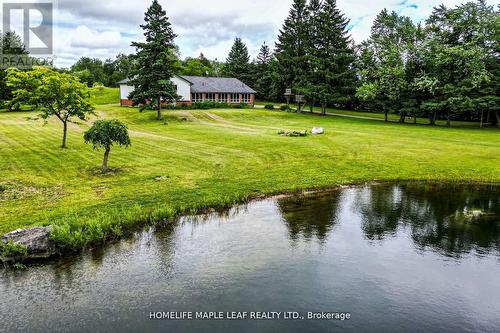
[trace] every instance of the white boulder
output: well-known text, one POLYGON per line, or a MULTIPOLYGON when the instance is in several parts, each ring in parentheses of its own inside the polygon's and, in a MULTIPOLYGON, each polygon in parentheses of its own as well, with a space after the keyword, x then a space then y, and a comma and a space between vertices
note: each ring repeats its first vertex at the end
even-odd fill
POLYGON ((324 134, 324 129, 322 128, 313 128, 311 132, 311 133, 316 135, 323 134, 324 134))

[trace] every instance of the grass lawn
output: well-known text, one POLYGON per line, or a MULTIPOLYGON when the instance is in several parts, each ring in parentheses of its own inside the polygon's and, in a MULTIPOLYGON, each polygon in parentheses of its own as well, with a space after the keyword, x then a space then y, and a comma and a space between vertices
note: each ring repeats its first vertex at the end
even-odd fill
MULTIPOLYGON (((331 113, 349 116, 362 117, 367 118, 371 118, 380 120, 384 120, 385 115, 381 112, 369 112, 346 110, 331 108, 327 108, 327 113, 331 113)), ((479 128, 480 124, 477 122, 452 121, 452 127, 466 127, 479 128)), ((260 106, 264 106, 269 104, 274 105, 278 109, 283 103, 268 102, 262 101, 257 101, 254 105, 260 106)), ((398 114, 390 113, 388 116, 390 122, 399 122, 400 118, 398 114)), ((417 124, 424 125, 428 125, 430 119, 417 117, 417 124)), ((446 120, 437 120, 436 123, 437 126, 446 126, 446 120)), ((415 118, 409 117, 406 118, 406 123, 413 124, 415 118)), ((313 110, 317 113, 321 113, 321 107, 314 107, 313 110)), ((308 104, 305 108, 306 114, 310 109, 308 104)), ((291 107, 295 109, 297 104, 292 104, 291 107)))
POLYGON ((118 104, 120 100, 120 93, 119 88, 98 87, 96 88, 92 88, 91 102, 96 105, 114 104, 118 104))
POLYGON ((0 112, 0 235, 18 228, 50 224, 59 225, 58 237, 72 239, 70 246, 76 247, 87 242, 121 234, 128 226, 142 222, 155 222, 178 213, 193 212, 203 208, 225 206, 260 195, 377 180, 427 180, 479 182, 500 182, 500 131, 495 129, 469 129, 403 125, 377 121, 258 110, 165 111, 165 121, 155 121, 154 111, 139 113, 137 109, 103 104, 97 108, 100 118, 117 118, 128 124, 133 146, 127 149, 115 148, 111 151, 110 167, 119 169, 106 176, 98 174, 103 155, 83 143, 82 135, 91 122, 70 125, 68 140, 69 149, 59 149, 63 128, 54 118, 45 126, 42 121, 27 120, 33 112, 0 112), (326 135, 295 138, 277 136, 277 131, 310 129, 317 126, 325 127, 326 135))

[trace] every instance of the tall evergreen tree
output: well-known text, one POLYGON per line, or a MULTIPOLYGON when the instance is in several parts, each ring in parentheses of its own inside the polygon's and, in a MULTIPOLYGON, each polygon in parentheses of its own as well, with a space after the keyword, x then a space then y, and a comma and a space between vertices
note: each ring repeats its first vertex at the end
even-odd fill
POLYGON ((321 2, 313 0, 311 3, 311 11, 317 11, 311 14, 310 37, 308 55, 309 65, 312 77, 309 81, 309 89, 307 89, 321 104, 323 113, 328 103, 345 104, 351 100, 355 93, 356 75, 354 68, 355 58, 347 28, 349 22, 337 7, 336 0, 325 0, 321 2), (320 6, 319 12, 315 7, 320 6))
POLYGON ((1 54, 10 55, 26 55, 30 53, 27 50, 20 37, 16 33, 12 31, 8 31, 1 35, 0 52, 1 54))
POLYGON ((226 61, 224 68, 224 75, 230 77, 234 77, 239 79, 249 85, 251 80, 250 58, 247 47, 241 38, 237 37, 235 40, 231 50, 226 61))
POLYGON ((211 65, 212 65, 210 60, 206 58, 204 54, 202 53, 201 52, 198 58, 201 63, 206 67, 211 67, 211 65))
POLYGON ((268 45, 264 42, 260 49, 260 51, 257 57, 257 64, 260 65, 269 65, 269 64, 273 58, 273 55, 268 45))
POLYGON ((309 11, 306 0, 295 0, 288 16, 285 21, 283 26, 279 33, 275 54, 279 64, 279 78, 282 86, 302 91, 306 73, 308 73, 307 49, 308 31, 308 25, 309 11))
POLYGON ((131 84, 136 89, 129 95, 129 99, 133 101, 134 105, 150 103, 157 108, 157 118, 159 121, 162 117, 161 110, 162 102, 171 102, 178 99, 175 86, 170 80, 175 73, 178 65, 178 61, 176 55, 176 47, 174 43, 175 35, 165 11, 158 2, 154 0, 145 14, 145 24, 140 26, 144 30, 145 42, 135 42, 131 44, 138 50, 135 59, 136 67, 131 73, 131 84))
POLYGON ((267 100, 271 99, 272 80, 273 80, 272 76, 271 67, 270 65, 273 60, 273 55, 268 45, 267 46, 265 42, 261 47, 260 51, 255 62, 255 74, 254 76, 255 88, 257 91, 257 98, 263 100, 267 100))
POLYGON ((321 83, 322 79, 322 75, 319 72, 317 66, 318 65, 316 57, 316 46, 321 43, 319 32, 322 28, 322 23, 320 15, 322 4, 322 0, 310 0, 308 7, 309 12, 308 21, 308 37, 306 40, 306 50, 307 62, 309 66, 309 70, 306 74, 306 82, 303 86, 303 91, 309 101, 310 107, 310 111, 313 112, 313 108, 317 101, 319 101, 325 94, 322 90, 323 87, 321 83), (316 66, 316 68, 312 67, 316 66))

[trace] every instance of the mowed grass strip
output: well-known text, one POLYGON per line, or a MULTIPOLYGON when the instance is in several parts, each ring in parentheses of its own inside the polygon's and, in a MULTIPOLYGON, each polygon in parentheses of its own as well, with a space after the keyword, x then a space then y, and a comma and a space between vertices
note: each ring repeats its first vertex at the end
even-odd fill
MULTIPOLYGON (((329 114, 350 117, 356 117, 372 119, 382 121, 384 120, 385 116, 383 112, 357 111, 332 108, 327 108, 326 111, 329 114)), ((471 121, 459 121, 451 120, 452 127, 467 128, 480 128, 480 123, 471 121)), ((407 115, 405 122, 406 124, 421 125, 429 125, 429 119, 421 116, 417 117, 417 124, 414 123, 414 119, 411 115, 407 115)), ((258 107, 262 107, 266 105, 273 105, 277 110, 284 103, 268 102, 259 101, 255 103, 258 107)), ((388 118, 389 122, 400 122, 400 115, 395 113, 389 113, 388 118)), ((436 119, 436 126, 447 127, 446 120, 440 119, 436 119)), ((312 112, 321 114, 321 107, 314 107, 312 112)), ((310 113, 310 106, 306 105, 303 112, 310 113)), ((485 116, 485 123, 484 127, 488 126, 486 115, 485 116)), ((292 103, 291 106, 294 110, 298 107, 292 103)), ((494 117, 494 115, 490 115, 490 117, 494 117)))
POLYGON ((68 149, 59 149, 62 132, 61 124, 54 119, 45 124, 39 120, 26 120, 36 114, 28 112, 0 112, 0 235, 18 228, 40 225, 70 223, 85 225, 111 219, 125 219, 130 223, 162 218, 163 212, 189 212, 201 208, 223 206, 261 195, 369 181, 398 180, 429 180, 463 182, 500 182, 500 131, 493 129, 440 128, 397 124, 375 121, 261 110, 165 111, 164 121, 156 121, 154 112, 140 112, 136 109, 101 104, 96 110, 100 118, 118 118, 129 126, 132 144, 128 149, 112 148, 109 166, 118 170, 105 176, 98 173, 103 153, 94 150, 83 142, 82 135, 92 122, 73 124, 69 130, 68 149), (304 130, 319 126, 325 128, 325 135, 294 138, 277 136, 277 130, 304 130))

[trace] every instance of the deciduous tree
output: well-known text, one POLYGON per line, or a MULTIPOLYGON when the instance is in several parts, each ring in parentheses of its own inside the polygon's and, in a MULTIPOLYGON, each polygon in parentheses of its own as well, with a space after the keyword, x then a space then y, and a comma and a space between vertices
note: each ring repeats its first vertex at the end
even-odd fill
MULTIPOLYGON (((28 55, 29 53, 26 48, 22 42, 21 38, 14 32, 9 32, 1 33, 0 31, 0 55, 28 55)), ((4 67, 3 69, 3 64, 0 64, 0 108, 2 108, 4 104, 12 98, 12 94, 11 89, 7 86, 6 82, 6 72, 4 67)))
POLYGON ((104 156, 102 166, 102 173, 106 173, 108 169, 108 162, 109 156, 112 146, 116 144, 122 146, 127 147, 131 145, 131 141, 128 132, 127 126, 118 120, 97 120, 88 131, 84 133, 84 139, 85 143, 94 145, 92 146, 97 150, 103 147, 104 151, 104 156))
POLYGON ((72 122, 74 118, 85 120, 87 116, 93 112, 93 107, 90 101, 90 93, 89 88, 78 80, 78 78, 70 74, 58 72, 46 67, 34 67, 32 70, 23 72, 17 69, 13 68, 7 70, 7 85, 13 89, 14 100, 21 101, 32 105, 36 105, 41 112, 40 117, 46 120, 53 116, 60 120, 63 125, 63 131, 62 148, 66 148, 68 123, 72 122))

